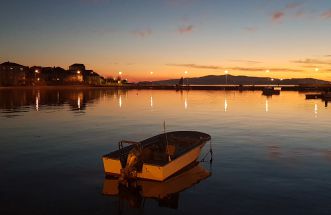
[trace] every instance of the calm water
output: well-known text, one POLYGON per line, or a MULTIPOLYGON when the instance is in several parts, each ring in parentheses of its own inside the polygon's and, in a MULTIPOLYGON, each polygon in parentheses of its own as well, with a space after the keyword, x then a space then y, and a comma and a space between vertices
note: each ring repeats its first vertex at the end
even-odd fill
MULTIPOLYGON (((186 92, 164 91, 147 91, 75 90, 0 90, 0 214, 179 214, 201 214, 206 213, 229 214, 331 214, 331 107, 325 107, 325 103, 319 100, 305 100, 305 96, 296 92, 282 92, 280 96, 265 97, 259 92, 194 91, 186 92), (212 145, 214 153, 214 161, 211 167, 212 175, 194 186, 178 194, 178 209, 163 207, 155 199, 146 199, 143 209, 130 208, 128 204, 117 197, 103 195, 104 177, 101 155, 117 148, 117 142, 122 139, 141 140, 162 132, 162 124, 165 119, 168 130, 196 130, 208 133, 212 136, 212 145)), ((206 162, 205 169, 211 168, 206 162)))

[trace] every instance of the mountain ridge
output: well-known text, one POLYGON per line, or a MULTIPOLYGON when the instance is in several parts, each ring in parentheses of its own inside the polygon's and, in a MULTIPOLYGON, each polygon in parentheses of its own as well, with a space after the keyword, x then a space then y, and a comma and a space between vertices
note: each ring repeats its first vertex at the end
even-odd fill
MULTIPOLYGON (((225 84, 232 85, 259 85, 272 84, 289 85, 312 84, 330 84, 330 82, 323 80, 311 78, 301 78, 281 79, 266 77, 243 76, 243 75, 238 76, 230 75, 207 75, 205 76, 189 78, 183 78, 184 84, 197 85, 221 85, 225 84)), ((178 84, 180 79, 168 79, 166 80, 162 80, 150 82, 146 81, 142 82, 139 82, 139 84, 149 84, 151 83, 161 85, 173 85, 178 84)))

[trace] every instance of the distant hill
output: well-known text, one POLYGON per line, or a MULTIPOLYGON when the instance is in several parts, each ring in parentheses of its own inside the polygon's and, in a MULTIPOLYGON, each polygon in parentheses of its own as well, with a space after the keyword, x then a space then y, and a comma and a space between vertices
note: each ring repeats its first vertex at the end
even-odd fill
MULTIPOLYGON (((262 85, 275 84, 288 85, 311 84, 329 84, 330 82, 322 80, 310 78, 304 78, 300 79, 296 78, 279 80, 281 79, 273 79, 269 77, 259 77, 239 76, 227 75, 218 75, 220 76, 212 75, 207 76, 184 79, 184 84, 189 83, 187 84, 194 85, 220 85, 224 84, 235 85, 262 85)), ((168 80, 153 81, 153 84, 164 85, 174 85, 179 83, 179 79, 170 79, 168 80)), ((140 82, 140 84, 147 84, 151 82, 140 82)))

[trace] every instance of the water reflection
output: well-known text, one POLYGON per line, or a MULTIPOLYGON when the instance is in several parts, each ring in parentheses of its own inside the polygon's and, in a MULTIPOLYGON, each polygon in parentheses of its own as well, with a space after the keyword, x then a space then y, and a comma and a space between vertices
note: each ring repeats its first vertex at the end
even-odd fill
POLYGON ((15 117, 20 115, 14 114, 17 113, 31 111, 31 107, 36 111, 41 111, 44 109, 48 109, 51 107, 55 107, 70 106, 69 111, 81 111, 86 109, 87 104, 91 104, 98 100, 108 98, 112 96, 120 98, 118 102, 120 107, 122 107, 122 95, 127 95, 126 91, 100 90, 76 89, 9 89, 2 89, 0 92, 0 112, 5 114, 5 116, 10 117, 15 117))
POLYGON ((122 96, 120 95, 119 97, 118 104, 121 109, 122 106, 122 96))
POLYGON ((314 110, 315 118, 317 118, 318 110, 318 106, 315 102, 314 106, 314 110))
POLYGON ((188 109, 188 101, 186 96, 184 103, 184 108, 187 109, 188 109))
MULTIPOLYGON (((71 111, 77 113, 84 114, 88 106, 92 107, 94 103, 100 103, 115 105, 121 109, 125 106, 128 111, 133 111, 140 105, 146 106, 146 102, 150 108, 155 108, 155 100, 158 104, 157 109, 166 109, 171 102, 173 108, 177 111, 181 111, 181 109, 192 111, 202 105, 207 110, 214 107, 218 109, 223 108, 225 113, 229 111, 229 92, 219 91, 202 92, 198 91, 189 91, 177 93, 173 91, 139 91, 131 91, 121 90, 99 89, 69 88, 62 89, 58 88, 22 89, 9 88, 11 89, 0 89, 0 112, 2 116, 9 117, 13 117, 22 116, 21 112, 41 111, 58 108, 71 111), (181 99, 176 101, 175 97, 180 95, 181 99), (204 96, 210 94, 210 99, 204 96), (190 103, 189 99, 194 101, 190 103), (64 107, 69 107, 69 109, 63 108, 64 107), (115 103, 109 102, 114 101, 115 103)), ((238 94, 233 90, 233 95, 236 99, 231 99, 231 108, 234 113, 240 111, 247 111, 260 112, 256 110, 264 110, 264 112, 270 112, 270 97, 258 97, 259 92, 246 92, 238 94), (248 104, 242 109, 244 103, 248 104)), ((319 106, 319 102, 310 103, 302 98, 300 94, 290 93, 284 93, 283 95, 274 99, 273 104, 273 113, 280 111, 285 111, 285 109, 298 103, 304 103, 314 109, 309 113, 314 117, 321 116, 322 111, 319 106)), ((327 107, 327 100, 324 105, 327 107)))
POLYGON ((39 103, 40 97, 40 93, 39 90, 36 96, 36 109, 35 107, 36 111, 39 111, 39 103))
POLYGON ((150 106, 153 107, 153 97, 151 95, 150 100, 150 106))
POLYGON ((157 201, 160 207, 166 207, 170 208, 177 209, 179 205, 179 199, 180 193, 190 188, 211 176, 211 173, 199 164, 194 164, 177 175, 172 177, 164 182, 160 182, 144 180, 140 180, 128 187, 124 186, 119 183, 117 179, 111 178, 105 178, 102 193, 108 196, 117 197, 119 201, 119 209, 122 213, 126 208, 142 208, 148 199, 157 201))
MULTIPOLYGON (((114 181, 104 180, 101 156, 104 152, 118 148, 118 139, 143 139, 163 131, 161 124, 166 120, 168 130, 197 130, 212 134, 214 151, 213 176, 192 188, 188 189, 185 182, 184 191, 178 194, 179 190, 170 191, 180 183, 148 186, 138 184, 141 188, 135 195, 148 201, 143 210, 144 214, 200 214, 202 209, 207 213, 244 214, 248 211, 258 214, 324 214, 316 212, 317 207, 326 214, 331 210, 330 205, 331 176, 330 172, 331 160, 330 132, 331 128, 330 108, 324 108, 324 100, 305 100, 305 95, 295 92, 284 92, 279 96, 266 99, 259 91, 228 92, 220 91, 190 91, 184 94, 169 90, 137 90, 125 91, 100 88, 94 89, 41 89, 0 89, 0 168, 3 173, 0 178, 0 214, 65 214, 72 210, 79 214, 116 214, 119 200, 125 211, 129 206, 127 192, 117 189, 107 189, 114 181), (176 203, 178 210, 157 207, 157 203, 168 206, 167 200, 176 203), (159 192, 160 198, 151 198, 147 191, 159 192), (102 183, 105 182, 104 193, 112 196, 101 196, 102 183), (315 120, 315 104, 317 104, 317 116, 315 120), (184 110, 186 96, 188 109, 184 110), (119 106, 120 97, 122 104, 121 110, 119 106)), ((136 209, 130 208, 129 214, 136 214, 136 209)))

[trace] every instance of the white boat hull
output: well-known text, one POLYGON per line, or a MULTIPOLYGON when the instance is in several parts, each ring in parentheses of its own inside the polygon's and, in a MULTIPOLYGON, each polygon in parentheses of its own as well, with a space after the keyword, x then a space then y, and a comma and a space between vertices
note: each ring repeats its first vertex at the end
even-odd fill
MULTIPOLYGON (((163 166, 159 166, 145 163, 143 164, 142 171, 137 173, 137 177, 141 179, 145 179, 157 181, 163 181, 165 180, 179 171, 193 162, 197 160, 205 143, 203 143, 194 148, 163 166)), ((104 170, 106 175, 111 175, 120 176, 122 167, 120 160, 107 157, 103 157, 104 170)))

